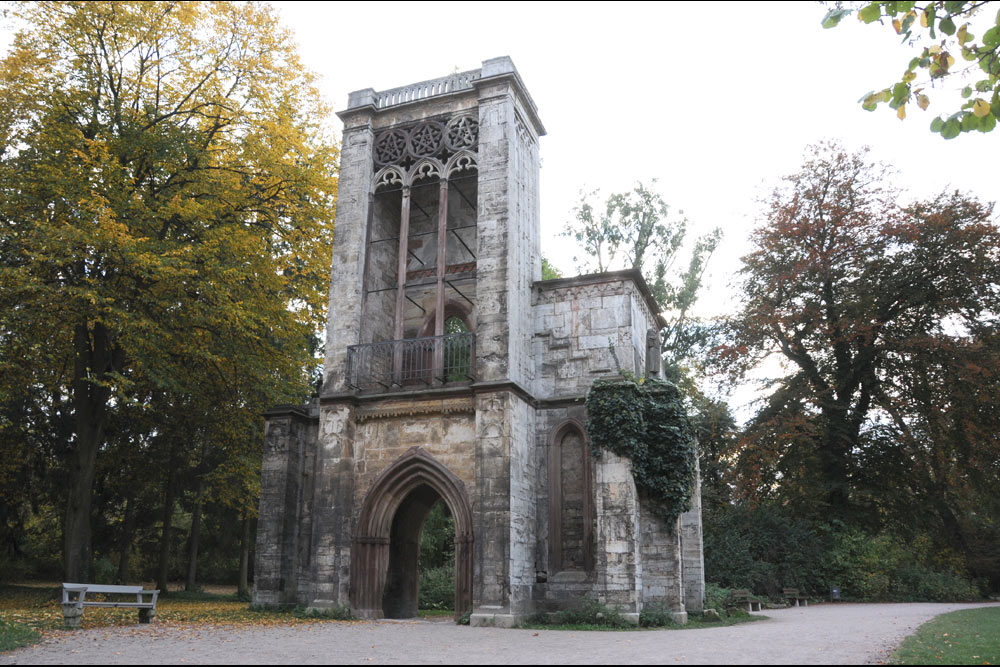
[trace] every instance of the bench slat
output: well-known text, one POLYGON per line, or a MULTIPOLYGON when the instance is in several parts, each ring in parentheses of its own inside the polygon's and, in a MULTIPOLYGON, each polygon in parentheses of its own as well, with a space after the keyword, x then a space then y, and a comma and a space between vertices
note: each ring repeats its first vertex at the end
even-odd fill
POLYGON ((66 589, 76 590, 81 588, 85 589, 89 593, 114 594, 136 594, 141 592, 145 592, 142 586, 103 585, 89 584, 63 583, 63 588, 66 589))

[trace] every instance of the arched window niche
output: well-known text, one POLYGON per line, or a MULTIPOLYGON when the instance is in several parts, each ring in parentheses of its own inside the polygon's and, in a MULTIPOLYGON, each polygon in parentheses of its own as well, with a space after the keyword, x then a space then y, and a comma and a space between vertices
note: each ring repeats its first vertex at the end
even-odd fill
POLYGON ((562 423, 554 430, 549 444, 548 473, 549 506, 548 517, 549 572, 558 578, 559 573, 584 575, 593 571, 594 564, 593 543, 593 467, 583 425, 574 418, 562 423))

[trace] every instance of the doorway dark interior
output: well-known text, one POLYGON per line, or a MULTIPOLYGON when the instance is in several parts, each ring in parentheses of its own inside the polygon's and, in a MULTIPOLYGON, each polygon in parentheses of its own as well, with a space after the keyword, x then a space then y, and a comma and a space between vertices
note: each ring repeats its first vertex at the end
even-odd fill
POLYGON ((455 582, 454 577, 454 525, 449 508, 438 493, 428 485, 420 485, 407 495, 395 513, 390 531, 388 569, 383 598, 383 613, 386 618, 411 618, 417 616, 423 599, 426 609, 454 609, 455 582), (421 582, 426 587, 422 595, 421 582))

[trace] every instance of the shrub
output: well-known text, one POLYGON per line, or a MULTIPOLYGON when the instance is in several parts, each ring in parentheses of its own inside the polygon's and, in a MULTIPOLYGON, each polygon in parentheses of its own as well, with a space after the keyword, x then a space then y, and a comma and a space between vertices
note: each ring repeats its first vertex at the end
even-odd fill
POLYGON ((717 611, 722 618, 728 615, 727 608, 731 594, 731 589, 724 588, 714 583, 707 582, 705 589, 704 609, 713 609, 717 611))
POLYGON ((454 606, 454 566, 450 564, 444 566, 432 568, 420 572, 419 595, 419 608, 431 610, 452 610, 454 606))
POLYGON ((980 590, 974 583, 952 572, 935 571, 924 566, 913 564, 906 564, 899 568, 894 574, 887 598, 898 601, 916 601, 949 602, 974 601, 982 598, 980 590))
POLYGON ((634 627, 631 623, 624 618, 617 610, 611 609, 594 600, 586 599, 577 607, 547 614, 539 613, 527 618, 528 625, 574 625, 597 626, 617 628, 634 627))
POLYGON ((663 627, 675 625, 672 613, 667 605, 656 603, 645 605, 640 614, 639 623, 641 627, 663 627))
POLYGON ((728 588, 747 588, 758 594, 778 598, 784 587, 795 587, 806 592, 821 591, 825 586, 822 565, 823 546, 821 537, 810 522, 795 518, 786 508, 770 505, 763 505, 758 507, 738 506, 705 514, 704 542, 706 575, 719 585, 728 588))
MULTIPOLYGON (((979 599, 979 590, 962 569, 961 561, 950 552, 936 547, 928 536, 917 534, 905 538, 887 531, 875 534, 838 522, 827 524, 796 518, 787 507, 765 504, 757 507, 739 506, 705 514, 705 550, 706 574, 720 586, 728 588, 748 588, 758 595, 779 599, 782 587, 795 587, 805 594, 825 594, 833 586, 840 587, 842 599, 862 601, 962 601, 979 599)), ((706 599, 706 607, 721 610, 719 601, 706 599)), ((706 595, 718 597, 719 589, 706 595)))

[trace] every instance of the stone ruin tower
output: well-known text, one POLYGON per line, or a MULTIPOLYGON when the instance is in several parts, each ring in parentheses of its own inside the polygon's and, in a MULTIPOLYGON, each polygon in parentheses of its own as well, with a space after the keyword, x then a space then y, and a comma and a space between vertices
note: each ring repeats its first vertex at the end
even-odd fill
POLYGON ((513 625, 532 613, 569 607, 589 598, 618 609, 635 622, 644 605, 666 605, 682 623, 688 610, 701 610, 704 593, 700 501, 673 526, 664 525, 641 507, 628 461, 608 452, 595 460, 586 441, 584 397, 593 379, 615 375, 619 364, 638 375, 659 370, 659 346, 646 333, 664 326, 648 288, 638 272, 626 271, 541 281, 539 234, 539 137, 546 134, 531 97, 509 57, 486 60, 479 69, 381 92, 368 89, 351 93, 347 110, 338 113, 344 124, 323 385, 318 398, 306 406, 279 406, 267 414, 254 595, 255 605, 348 606, 358 618, 407 618, 417 614, 419 536, 426 516, 441 501, 455 521, 455 615, 470 611, 472 625, 513 625))

